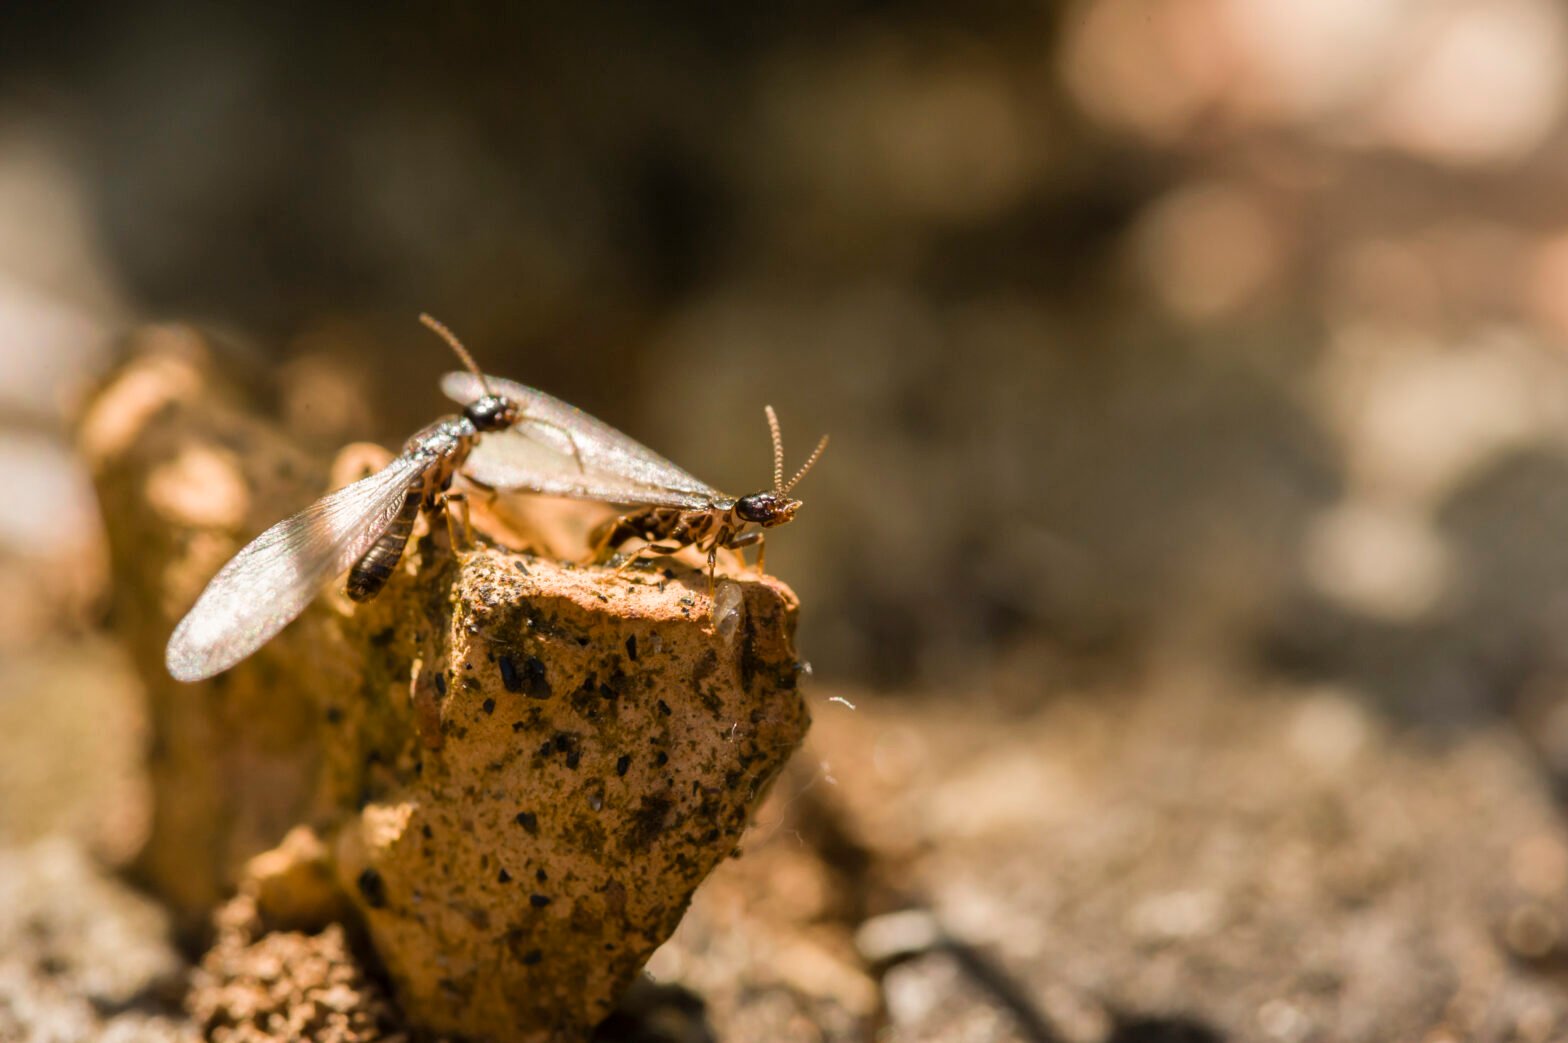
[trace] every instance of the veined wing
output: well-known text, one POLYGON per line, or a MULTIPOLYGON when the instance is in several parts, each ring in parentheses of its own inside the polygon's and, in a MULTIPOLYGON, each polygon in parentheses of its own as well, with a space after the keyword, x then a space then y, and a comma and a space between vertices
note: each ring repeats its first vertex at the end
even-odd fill
POLYGON ((704 509, 724 499, 720 493, 698 494, 644 484, 623 474, 598 470, 584 458, 580 465, 577 457, 557 451, 514 429, 486 434, 472 452, 463 468, 466 475, 489 487, 510 490, 526 490, 542 494, 596 500, 625 505, 665 506, 688 510, 704 509))
MULTIPOLYGON (((483 484, 504 489, 525 488, 540 492, 625 503, 697 508, 732 499, 611 426, 544 392, 502 378, 485 377, 493 391, 517 402, 524 417, 505 432, 487 434, 473 450, 465 469, 483 484)), ((451 398, 465 405, 485 393, 478 379, 469 373, 453 372, 442 378, 442 390, 451 398)))
POLYGON ((388 528, 404 501, 405 493, 427 461, 405 453, 378 472, 322 498, 304 510, 269 528, 235 555, 211 581, 173 633, 166 650, 166 664, 171 676, 180 681, 199 681, 226 670, 255 651, 297 617, 326 583, 363 555, 388 528))

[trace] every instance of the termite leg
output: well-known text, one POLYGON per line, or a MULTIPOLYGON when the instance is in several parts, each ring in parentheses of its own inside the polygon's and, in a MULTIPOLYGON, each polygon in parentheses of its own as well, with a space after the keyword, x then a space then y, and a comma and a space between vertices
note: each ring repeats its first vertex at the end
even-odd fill
POLYGON ((591 561, 600 564, 608 562, 615 554, 614 548, 628 536, 622 532, 622 526, 627 516, 618 516, 600 524, 589 536, 592 544, 591 561))
POLYGON ((447 492, 443 498, 443 512, 446 522, 450 545, 453 549, 471 549, 474 542, 468 498, 464 492, 447 492), (464 539, 459 541, 452 517, 452 506, 454 502, 459 505, 464 539))
POLYGON ((710 602, 714 599, 716 587, 715 581, 716 561, 719 545, 716 539, 710 546, 707 557, 708 563, 708 594, 710 602))
MULTIPOLYGON (((759 573, 764 572, 763 564, 765 547, 764 533, 759 530, 738 537, 728 542, 727 546, 738 553, 740 549, 752 545, 756 545, 758 549, 758 555, 756 563, 756 568, 759 573)), ((741 554, 742 563, 744 566, 744 556, 741 554)))
POLYGON ((654 556, 671 554, 676 553, 683 549, 684 545, 663 545, 655 543, 647 543, 629 556, 614 569, 614 574, 619 574, 645 555, 654 556))
MULTIPOLYGON (((685 521, 681 521, 665 534, 647 542, 628 560, 616 568, 617 573, 642 556, 652 551, 654 555, 673 554, 683 549, 691 542, 680 540, 689 527, 685 521), (661 543, 657 540, 667 541, 661 543)), ((606 540, 613 540, 619 530, 622 519, 617 519, 614 527, 607 529, 606 540)), ((601 554, 604 549, 601 545, 601 554)))
POLYGON ((450 494, 448 498, 449 505, 454 498, 460 505, 463 532, 466 546, 471 548, 475 542, 469 499, 466 493, 459 492, 455 494, 450 494))
POLYGON ((464 478, 468 483, 486 494, 484 501, 486 509, 492 508, 499 498, 500 493, 496 488, 471 477, 465 473, 464 478))

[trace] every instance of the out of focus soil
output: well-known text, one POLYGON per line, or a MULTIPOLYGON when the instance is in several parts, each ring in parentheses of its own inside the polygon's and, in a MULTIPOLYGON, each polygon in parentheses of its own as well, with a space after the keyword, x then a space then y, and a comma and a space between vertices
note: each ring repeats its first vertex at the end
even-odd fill
MULTIPOLYGON (((649 964, 651 979, 600 1032, 605 1039, 893 1040, 1550 1039, 1568 1029, 1568 836, 1535 755, 1503 724, 1441 739, 1403 731, 1339 690, 1266 685, 1171 668, 1137 681, 1067 693, 1042 708, 1014 713, 817 690, 813 736, 732 859, 703 886, 682 927, 649 964)), ((253 936, 243 904, 219 916, 217 941, 194 971, 169 940, 167 917, 112 866, 133 840, 101 826, 145 820, 144 793, 126 768, 137 752, 136 685, 122 656, 100 643, 17 651, 6 671, 39 686, 60 671, 92 671, 73 700, 7 684, 4 703, 39 708, 38 723, 0 730, 0 763, 33 767, 3 775, 4 834, 0 865, 0 1038, 190 1039, 203 1028, 219 1039, 389 1039, 402 1031, 377 977, 342 932, 253 936), (89 749, 69 774, 35 767, 89 749)))

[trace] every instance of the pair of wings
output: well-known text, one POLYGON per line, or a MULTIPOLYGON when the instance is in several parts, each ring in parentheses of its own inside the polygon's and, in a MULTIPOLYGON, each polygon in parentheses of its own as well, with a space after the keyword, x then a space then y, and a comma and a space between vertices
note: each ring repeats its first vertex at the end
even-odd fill
MULTIPOLYGON (((521 417, 510 429, 485 435, 471 452, 463 472, 480 483, 499 490, 519 490, 620 504, 700 510, 734 500, 609 425, 571 405, 538 390, 501 378, 485 377, 490 391, 517 403, 521 417)), ((443 377, 441 387, 451 400, 466 404, 481 397, 486 389, 472 373, 454 372, 443 377)))
MULTIPOLYGON (((377 473, 340 489, 263 532, 220 570, 176 628, 166 649, 166 668, 177 681, 200 681, 222 672, 253 653, 299 615, 327 582, 349 568, 375 544, 395 519, 410 488, 421 481, 430 459, 407 451, 377 473)), ((510 429, 481 436, 463 470, 484 486, 628 504, 702 509, 730 499, 607 424, 546 393, 504 379, 486 377, 490 390, 517 403, 521 419, 510 429)), ((446 395, 463 404, 477 400, 486 390, 472 373, 449 373, 441 383, 446 395)))

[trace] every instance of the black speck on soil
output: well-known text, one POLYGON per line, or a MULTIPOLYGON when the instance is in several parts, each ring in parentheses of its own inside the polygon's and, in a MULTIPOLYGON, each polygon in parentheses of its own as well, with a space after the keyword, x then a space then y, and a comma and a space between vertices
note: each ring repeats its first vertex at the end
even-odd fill
MULTIPOLYGON (((741 685, 747 691, 752 691, 756 677, 767 664, 757 651, 757 634, 760 626, 748 623, 745 628, 739 660, 741 685)), ((761 629, 766 630, 771 620, 760 624, 761 629)))
POLYGON ((541 883, 547 882, 549 878, 546 870, 542 868, 538 868, 536 871, 536 880, 541 883))
POLYGON ((582 685, 573 691, 570 700, 573 710, 582 716, 593 718, 597 716, 597 700, 598 694, 596 690, 597 676, 591 672, 585 679, 582 685))
POLYGON ((389 645, 393 640, 395 636, 395 628, 389 626, 372 635, 369 640, 372 645, 379 648, 383 648, 389 645))
POLYGON ((661 699, 656 702, 660 713, 664 716, 672 716, 672 710, 666 701, 661 699))
POLYGON ((646 850, 666 829, 670 814, 674 807, 674 802, 671 798, 660 795, 646 795, 641 798, 639 810, 633 813, 631 827, 625 838, 625 845, 630 851, 646 850))
POLYGON ((628 658, 632 661, 636 661, 638 657, 636 636, 635 634, 627 636, 625 646, 628 658))
POLYGON ((546 665, 539 658, 530 656, 524 663, 523 672, 523 683, 529 697, 539 699, 547 699, 553 695, 553 691, 548 681, 546 665))
POLYGON ((531 906, 535 908, 544 908, 551 904, 552 899, 544 895, 535 893, 530 895, 529 901, 531 906))
POLYGON ((484 713, 488 715, 493 714, 495 707, 495 702, 493 698, 486 698, 482 704, 482 709, 484 713))
POLYGON ((709 649, 693 669, 692 685, 704 707, 710 714, 716 717, 723 713, 723 702, 712 685, 705 683, 718 669, 718 658, 715 650, 709 649))
POLYGON ((499 871, 497 878, 499 883, 504 884, 511 882, 512 878, 508 871, 504 868, 499 871))
POLYGON ((537 835, 538 830, 537 815, 531 812, 524 811, 516 814, 515 820, 529 835, 537 835))
POLYGON ((437 672, 434 676, 434 683, 438 696, 443 697, 447 694, 448 686, 447 679, 444 672, 437 672))
POLYGON ((572 821, 565 833, 565 840, 582 854, 598 860, 603 858, 607 837, 604 828, 596 822, 589 819, 579 817, 572 821))
POLYGON ((531 966, 539 964, 542 960, 543 956, 542 951, 538 949, 532 949, 524 953, 521 958, 522 964, 531 966))
POLYGON ((513 564, 515 569, 524 575, 530 575, 529 571, 525 565, 521 560, 514 560, 513 564))
POLYGON ((421 826, 422 836, 426 839, 432 839, 432 831, 428 823, 421 826))
POLYGON ((362 896, 370 907, 379 909, 386 907, 387 899, 384 880, 376 869, 366 867, 357 878, 357 886, 362 896))
POLYGON ((511 657, 503 654, 497 660, 504 687, 508 692, 519 693, 523 690, 521 678, 511 657))
POLYGON ((631 755, 623 755, 618 758, 616 765, 616 774, 619 776, 625 776, 629 768, 631 761, 631 755))
POLYGON ((325 712, 326 721, 330 724, 337 724, 341 722, 343 718, 343 712, 340 707, 332 706, 328 706, 325 712))
POLYGON ((668 764, 669 758, 667 751, 657 751, 655 758, 655 762, 657 766, 662 767, 668 764))

